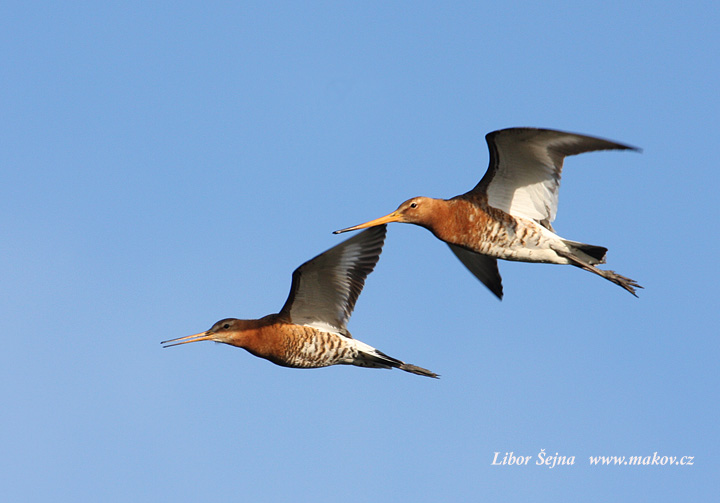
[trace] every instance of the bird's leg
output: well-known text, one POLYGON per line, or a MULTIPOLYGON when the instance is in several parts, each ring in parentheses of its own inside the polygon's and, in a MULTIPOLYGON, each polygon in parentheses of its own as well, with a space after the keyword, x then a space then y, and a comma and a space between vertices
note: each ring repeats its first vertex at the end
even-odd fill
POLYGON ((584 261, 571 253, 564 250, 555 248, 552 249, 559 255, 570 260, 571 264, 598 275, 620 286, 632 294, 637 297, 636 288, 643 288, 636 281, 616 273, 616 272, 609 270, 602 270, 584 261))

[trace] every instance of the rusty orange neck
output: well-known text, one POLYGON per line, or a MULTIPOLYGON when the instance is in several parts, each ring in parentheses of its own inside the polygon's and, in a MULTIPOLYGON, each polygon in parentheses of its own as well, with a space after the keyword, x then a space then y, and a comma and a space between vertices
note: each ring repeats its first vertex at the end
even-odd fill
POLYGON ((231 345, 245 349, 257 356, 272 360, 283 354, 283 332, 289 323, 277 314, 271 314, 260 319, 244 320, 238 320, 238 325, 237 329, 224 335, 223 339, 218 341, 231 345))
POLYGON ((467 239, 476 240, 494 219, 488 212, 485 205, 478 201, 471 200, 461 197, 457 197, 447 200, 433 199, 429 211, 425 212, 421 222, 413 222, 428 229, 437 237, 446 242, 466 246, 467 239))

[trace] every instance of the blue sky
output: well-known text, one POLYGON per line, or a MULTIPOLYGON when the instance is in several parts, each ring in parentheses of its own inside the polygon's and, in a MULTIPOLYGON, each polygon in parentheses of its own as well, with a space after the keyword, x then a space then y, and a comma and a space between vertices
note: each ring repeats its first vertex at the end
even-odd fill
POLYGON ((4 473, 0 488, 8 501, 363 501, 400 498, 417 501, 707 500, 718 493, 718 374, 717 157, 720 15, 714 2, 603 2, 361 2, 85 2, 50 4, 32 2, 4 2, 0 10, 0 185, 2 364, 0 368, 0 456, 4 473), (506 298, 499 303, 436 238, 420 227, 391 224, 381 260, 368 280, 348 327, 355 337, 393 356, 441 373, 438 382, 401 372, 339 367, 315 370, 283 369, 229 346, 206 343, 162 350, 159 341, 203 331, 223 317, 255 318, 279 310, 285 301, 294 267, 345 239, 331 231, 386 214, 410 196, 452 197, 473 187, 487 168, 486 132, 510 126, 547 127, 600 136, 641 147, 644 152, 601 152, 567 159, 555 228, 563 237, 608 247, 608 267, 643 284, 639 300, 607 281, 572 267, 500 262, 506 298), (653 456, 694 456, 694 466, 590 466, 589 456, 653 456), (539 450, 575 457, 574 466, 534 466, 539 450), (528 466, 491 466, 495 451, 534 457, 528 466))

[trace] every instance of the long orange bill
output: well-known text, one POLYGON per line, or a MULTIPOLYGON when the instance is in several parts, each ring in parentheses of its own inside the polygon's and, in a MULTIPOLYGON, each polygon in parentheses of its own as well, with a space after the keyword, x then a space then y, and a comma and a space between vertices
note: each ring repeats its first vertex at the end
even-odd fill
POLYGON ((385 216, 369 221, 365 223, 343 229, 332 232, 336 234, 372 227, 384 224, 395 222, 402 222, 402 216, 396 211, 385 216))
POLYGON ((212 335, 208 331, 201 333, 179 338, 169 340, 160 342, 162 343, 164 348, 195 342, 210 340, 213 340, 212 335))

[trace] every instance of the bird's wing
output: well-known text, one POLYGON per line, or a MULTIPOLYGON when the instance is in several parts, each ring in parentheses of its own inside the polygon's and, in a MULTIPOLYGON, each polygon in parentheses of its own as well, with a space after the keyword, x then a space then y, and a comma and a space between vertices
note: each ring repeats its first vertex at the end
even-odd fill
POLYGON ((362 232, 304 263, 294 271, 289 297, 279 314, 289 317, 292 323, 312 326, 322 329, 342 333, 349 336, 345 328, 364 285, 366 277, 374 268, 379 259, 386 233, 386 225, 381 225, 362 232))
POLYGON ((448 243, 448 245, 453 252, 472 274, 474 275, 484 284, 501 300, 503 296, 502 280, 498 268, 496 258, 477 253, 460 246, 448 243))
POLYGON ((548 129, 520 128, 510 128, 492 132, 486 135, 486 139, 490 153, 489 169, 479 183, 468 195, 486 194, 490 206, 500 209, 512 215, 532 219, 550 229, 550 223, 555 219, 558 203, 558 195, 563 161, 566 156, 600 150, 625 149, 638 150, 634 147, 598 138, 548 129))

